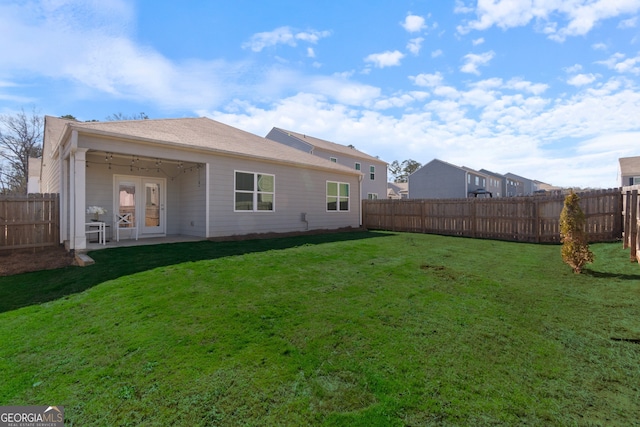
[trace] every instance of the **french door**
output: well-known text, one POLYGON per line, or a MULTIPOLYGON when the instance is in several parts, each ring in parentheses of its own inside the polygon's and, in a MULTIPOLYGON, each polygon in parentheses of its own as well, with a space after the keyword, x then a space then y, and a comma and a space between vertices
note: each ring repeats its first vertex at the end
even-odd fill
POLYGON ((165 209, 166 191, 166 180, 161 178, 137 177, 118 175, 114 175, 114 212, 121 214, 131 213, 133 221, 141 235, 166 235, 166 213, 165 209))

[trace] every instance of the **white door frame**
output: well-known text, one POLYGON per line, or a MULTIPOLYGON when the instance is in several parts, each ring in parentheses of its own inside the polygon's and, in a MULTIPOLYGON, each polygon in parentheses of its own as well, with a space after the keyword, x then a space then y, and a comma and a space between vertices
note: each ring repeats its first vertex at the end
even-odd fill
POLYGON ((114 195, 113 202, 113 212, 119 212, 120 206, 120 198, 119 189, 121 183, 128 183, 133 185, 135 189, 134 203, 135 207, 135 220, 141 237, 162 236, 166 236, 166 178, 161 178, 140 176, 118 175, 114 175, 113 190, 114 195), (147 225, 146 216, 146 212, 147 192, 148 184, 155 185, 159 188, 156 201, 158 205, 158 226, 147 225))

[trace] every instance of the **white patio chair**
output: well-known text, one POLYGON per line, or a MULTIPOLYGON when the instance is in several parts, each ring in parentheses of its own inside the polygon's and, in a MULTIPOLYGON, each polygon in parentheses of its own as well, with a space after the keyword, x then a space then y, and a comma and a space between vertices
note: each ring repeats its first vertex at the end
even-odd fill
POLYGON ((85 231, 85 235, 93 233, 98 233, 98 243, 105 245, 106 243, 105 233, 106 225, 104 222, 91 222, 84 224, 88 227, 85 231))
POLYGON ((119 243, 120 237, 120 230, 130 230, 130 238, 132 232, 135 231, 135 239, 138 240, 138 228, 135 222, 131 213, 126 213, 122 214, 116 214, 116 239, 119 243))

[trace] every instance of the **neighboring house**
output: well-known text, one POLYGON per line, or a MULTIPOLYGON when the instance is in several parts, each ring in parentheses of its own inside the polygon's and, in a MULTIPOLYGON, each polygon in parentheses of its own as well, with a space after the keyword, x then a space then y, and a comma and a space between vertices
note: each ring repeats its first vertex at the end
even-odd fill
POLYGON ((507 179, 508 184, 507 189, 507 196, 526 196, 533 195, 537 189, 537 188, 533 180, 511 173, 507 173, 504 175, 507 179))
POLYGON ((619 158, 620 168, 621 186, 640 185, 640 156, 633 157, 619 158))
POLYGON ((399 183, 395 182, 388 182, 387 197, 389 199, 405 199, 409 198, 408 187, 408 182, 399 183))
POLYGON ((303 134, 274 127, 266 136, 266 138, 331 161, 358 171, 362 173, 362 199, 370 199, 386 198, 387 194, 387 163, 377 158, 349 146, 342 145, 303 134))
POLYGON ((456 166, 438 159, 434 159, 411 174, 408 179, 408 189, 410 198, 415 199, 452 198, 467 198, 471 192, 481 189, 486 189, 488 176, 472 169, 463 167, 456 166))
POLYGON ((537 189, 534 194, 541 194, 558 195, 562 194, 562 188, 546 183, 536 180, 534 180, 534 183, 537 189))
POLYGON ((243 131, 206 118, 97 122, 80 122, 47 116, 45 122, 40 191, 46 193, 60 193, 61 207, 60 237, 69 249, 82 250, 87 247, 86 225, 93 217, 86 212, 89 206, 104 207, 108 212, 100 218, 113 228, 115 213, 132 213, 140 238, 173 235, 187 235, 205 238, 273 232, 292 232, 350 227, 359 227, 361 223, 360 184, 361 175, 359 171, 243 131))
POLYGON ((28 194, 36 193, 40 193, 40 172, 41 168, 42 160, 41 158, 34 158, 30 157, 28 160, 28 168, 27 191, 28 194))
POLYGON ((507 179, 504 175, 497 173, 484 169, 480 169, 479 171, 487 176, 487 185, 486 190, 492 193, 494 197, 504 197, 506 193, 505 189, 507 188, 507 179))

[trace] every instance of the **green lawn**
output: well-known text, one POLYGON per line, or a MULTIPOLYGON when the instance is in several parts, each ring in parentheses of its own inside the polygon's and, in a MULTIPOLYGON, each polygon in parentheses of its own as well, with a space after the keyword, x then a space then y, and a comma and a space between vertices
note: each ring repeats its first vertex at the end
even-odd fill
POLYGON ((640 339, 640 266, 631 263, 621 243, 591 245, 597 260, 580 276, 561 262, 560 247, 400 233, 358 232, 241 242, 208 242, 111 249, 91 253, 97 264, 0 278, 0 405, 64 405, 67 423, 80 426, 254 425, 409 426, 438 425, 636 425, 640 419, 640 345, 632 340, 640 339))

